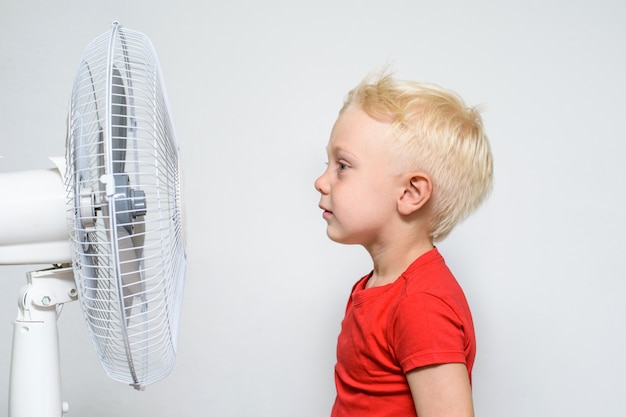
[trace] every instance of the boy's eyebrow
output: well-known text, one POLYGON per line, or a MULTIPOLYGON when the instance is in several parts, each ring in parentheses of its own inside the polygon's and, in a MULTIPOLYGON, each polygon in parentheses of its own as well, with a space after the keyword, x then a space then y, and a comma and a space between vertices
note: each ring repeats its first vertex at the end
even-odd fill
POLYGON ((331 146, 330 145, 326 147, 327 152, 330 156, 331 153, 344 155, 344 154, 348 157, 352 159, 358 159, 358 157, 353 153, 347 150, 343 147, 335 145, 331 146))
POLYGON ((330 154, 334 152, 341 152, 342 150, 341 148, 335 145, 327 145, 326 148, 327 153, 330 154))
POLYGON ((332 152, 330 151, 337 152, 343 152, 350 153, 343 148, 343 147, 335 145, 327 145, 326 148, 327 152, 332 152))

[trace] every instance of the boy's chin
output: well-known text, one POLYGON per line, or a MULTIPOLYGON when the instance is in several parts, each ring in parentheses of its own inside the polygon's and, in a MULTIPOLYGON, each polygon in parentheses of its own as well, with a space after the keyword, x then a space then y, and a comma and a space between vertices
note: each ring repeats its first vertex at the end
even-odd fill
POLYGON ((332 241, 336 243, 339 243, 344 244, 344 242, 341 238, 341 236, 339 236, 331 230, 330 231, 330 227, 328 227, 326 231, 327 237, 332 241))
POLYGON ((341 235, 333 232, 330 228, 327 228, 327 235, 329 239, 336 243, 342 244, 349 245, 359 244, 360 242, 356 241, 348 236, 341 235))

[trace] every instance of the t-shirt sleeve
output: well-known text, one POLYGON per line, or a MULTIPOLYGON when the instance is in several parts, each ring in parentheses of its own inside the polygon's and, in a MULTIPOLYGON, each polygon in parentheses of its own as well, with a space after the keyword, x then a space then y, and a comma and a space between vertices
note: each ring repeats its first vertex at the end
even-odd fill
POLYGON ((405 374, 416 368, 430 365, 448 363, 466 363, 465 348, 465 334, 462 321, 457 313, 450 304, 438 297, 425 293, 421 293, 403 297, 399 302, 396 311, 391 317, 391 322, 389 328, 391 332, 389 336, 397 359, 405 374))

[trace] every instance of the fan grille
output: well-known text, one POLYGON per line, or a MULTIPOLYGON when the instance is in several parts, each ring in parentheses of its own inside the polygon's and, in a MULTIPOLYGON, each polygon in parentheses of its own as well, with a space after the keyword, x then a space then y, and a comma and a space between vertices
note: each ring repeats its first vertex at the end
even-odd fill
POLYGON ((113 379, 140 388, 162 379, 171 372, 176 352, 179 319, 186 260, 184 250, 178 151, 156 53, 149 39, 140 33, 123 28, 115 23, 111 31, 94 40, 84 52, 74 84, 70 108, 67 145, 67 162, 68 220, 71 239, 74 243, 73 266, 81 304, 97 353, 106 372, 113 379))

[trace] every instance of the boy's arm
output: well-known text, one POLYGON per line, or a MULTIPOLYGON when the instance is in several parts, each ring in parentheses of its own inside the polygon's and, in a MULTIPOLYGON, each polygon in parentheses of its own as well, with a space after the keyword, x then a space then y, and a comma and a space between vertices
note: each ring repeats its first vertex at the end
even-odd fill
POLYGON ((421 417, 474 417, 471 387, 465 363, 448 363, 439 365, 425 366, 411 371, 406 375, 413 398, 417 413, 421 417))

